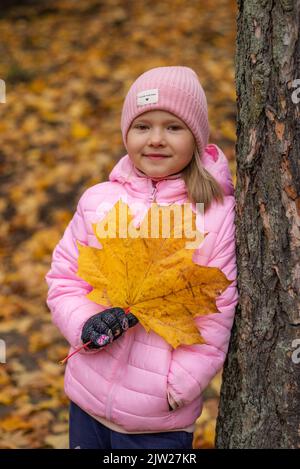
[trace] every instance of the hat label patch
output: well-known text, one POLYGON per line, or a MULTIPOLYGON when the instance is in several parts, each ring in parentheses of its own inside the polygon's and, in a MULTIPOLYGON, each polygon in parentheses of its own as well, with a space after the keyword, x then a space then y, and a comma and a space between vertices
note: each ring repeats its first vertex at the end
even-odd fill
POLYGON ((137 106, 141 106, 146 104, 150 104, 157 103, 158 101, 158 88, 154 89, 151 89, 142 91, 137 94, 137 106))

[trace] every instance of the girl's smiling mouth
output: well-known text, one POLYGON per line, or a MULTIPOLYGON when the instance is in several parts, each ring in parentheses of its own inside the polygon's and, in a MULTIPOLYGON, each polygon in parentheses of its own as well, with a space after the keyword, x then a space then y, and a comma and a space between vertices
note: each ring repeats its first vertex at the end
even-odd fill
POLYGON ((142 155, 151 159, 162 159, 170 157, 169 155, 159 154, 144 154, 146 155, 142 155))

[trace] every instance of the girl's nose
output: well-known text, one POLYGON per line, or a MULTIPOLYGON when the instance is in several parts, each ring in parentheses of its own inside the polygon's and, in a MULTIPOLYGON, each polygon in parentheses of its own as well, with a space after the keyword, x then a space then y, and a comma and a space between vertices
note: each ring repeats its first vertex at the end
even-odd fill
POLYGON ((159 129, 152 129, 149 136, 149 144, 156 145, 162 144, 165 143, 163 130, 159 129))

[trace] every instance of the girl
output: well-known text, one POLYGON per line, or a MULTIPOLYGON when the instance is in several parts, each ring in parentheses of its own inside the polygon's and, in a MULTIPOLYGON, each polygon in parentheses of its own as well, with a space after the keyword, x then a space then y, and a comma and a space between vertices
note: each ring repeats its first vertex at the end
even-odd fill
MULTIPOLYGON (((184 65, 153 68, 139 76, 129 90, 122 109, 121 126, 124 144, 128 153, 120 159, 109 176, 109 181, 97 184, 84 192, 79 201, 77 209, 62 238, 54 250, 51 268, 45 277, 49 287, 47 303, 51 311, 53 321, 74 350, 91 340, 89 347, 83 348, 67 362, 65 377, 65 391, 70 399, 70 448, 128 449, 132 448, 191 449, 196 420, 201 414, 203 403, 203 391, 222 367, 226 357, 238 296, 236 280, 235 235, 235 208, 234 189, 226 157, 215 144, 208 145, 209 129, 206 97, 196 73, 184 65), (142 201, 149 209, 152 202, 165 204, 204 203, 205 227, 206 236, 193 254, 193 261, 203 266, 218 267, 232 283, 215 301, 219 313, 196 317, 195 322, 205 340, 205 344, 173 348, 162 338, 154 332, 147 333, 133 315, 126 315, 120 307, 108 309, 86 298, 92 287, 76 275, 78 252, 76 242, 100 248, 91 225, 100 220, 99 206, 106 201, 113 205, 124 196, 128 205, 142 201)), ((143 218, 142 213, 135 213, 136 222, 143 218)))

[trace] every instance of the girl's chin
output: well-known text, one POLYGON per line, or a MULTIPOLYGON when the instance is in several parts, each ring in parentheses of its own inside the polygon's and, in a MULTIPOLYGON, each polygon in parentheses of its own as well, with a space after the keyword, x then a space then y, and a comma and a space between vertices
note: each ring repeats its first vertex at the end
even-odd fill
POLYGON ((150 177, 157 177, 155 178, 161 177, 165 177, 168 175, 164 172, 160 171, 142 170, 143 173, 150 177))

